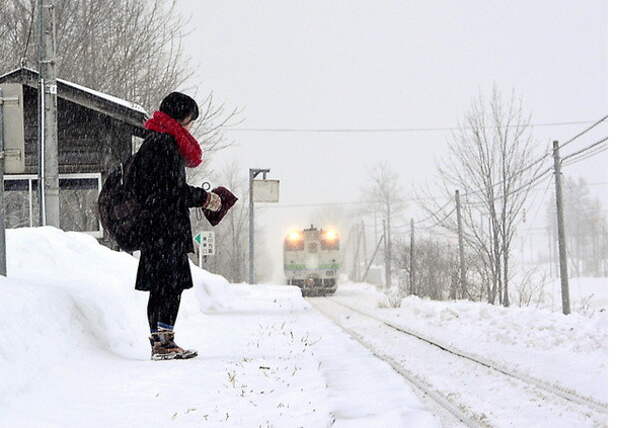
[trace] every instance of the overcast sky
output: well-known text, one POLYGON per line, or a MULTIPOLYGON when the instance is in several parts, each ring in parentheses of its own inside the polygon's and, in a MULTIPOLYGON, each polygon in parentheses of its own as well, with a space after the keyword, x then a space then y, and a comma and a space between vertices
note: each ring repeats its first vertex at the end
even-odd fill
MULTIPOLYGON (((607 1, 600 1, 394 1, 236 1, 186 0, 180 3, 191 18, 190 27, 194 29, 186 41, 203 92, 213 89, 219 99, 228 105, 244 107, 242 128, 431 128, 455 126, 462 120, 473 99, 482 90, 488 93, 494 82, 506 95, 513 89, 521 95, 534 123, 594 121, 607 114, 607 1)), ((236 146, 217 155, 212 163, 216 168, 235 159, 244 171, 251 167, 272 168, 271 177, 281 179, 281 204, 316 203, 357 200, 369 166, 385 159, 399 174, 404 188, 434 180, 437 162, 445 152, 449 131, 431 131, 411 133, 274 133, 227 131, 236 146)), ((567 174, 585 177, 590 184, 607 182, 607 152, 603 153, 567 169, 567 174)), ((534 135, 540 145, 546 147, 552 139, 565 140, 588 125, 534 127, 534 135)), ((605 125, 567 148, 577 150, 608 134, 605 125)), ((275 208, 263 209, 274 219, 307 215, 309 211, 275 208)), ((590 188, 606 202, 607 186, 598 184, 590 188)))

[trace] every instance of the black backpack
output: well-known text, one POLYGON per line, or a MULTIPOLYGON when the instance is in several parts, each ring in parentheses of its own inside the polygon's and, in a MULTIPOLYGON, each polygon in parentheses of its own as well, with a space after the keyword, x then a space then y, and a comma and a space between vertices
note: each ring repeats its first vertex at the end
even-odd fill
POLYGON ((141 205, 137 200, 134 193, 127 184, 127 178, 135 157, 135 153, 111 171, 105 180, 98 198, 98 210, 101 223, 103 227, 116 242, 121 249, 128 252, 132 252, 141 248, 141 232, 139 228, 142 209, 141 205))

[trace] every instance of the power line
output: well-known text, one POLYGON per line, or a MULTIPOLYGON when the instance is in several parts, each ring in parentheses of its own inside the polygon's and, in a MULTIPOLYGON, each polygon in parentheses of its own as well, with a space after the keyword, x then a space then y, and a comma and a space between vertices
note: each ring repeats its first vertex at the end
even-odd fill
MULTIPOLYGON (((436 210, 427 216, 420 220, 414 221, 414 225, 424 229, 429 228, 432 226, 419 226, 426 221, 436 218, 437 214, 438 214, 452 202, 452 200, 448 200, 448 201, 436 210)), ((392 229, 397 229, 410 228, 411 224, 407 223, 405 224, 396 226, 392 226, 392 229)), ((452 213, 455 210, 453 209, 448 215, 452 213)), ((444 219, 448 216, 446 215, 444 219)))
POLYGON ((553 169, 551 166, 540 174, 535 177, 527 183, 501 197, 507 197, 519 192, 529 187, 532 188, 536 182, 543 178, 548 173, 552 171, 553 169))
MULTIPOLYGON (((535 183, 545 177, 546 174, 553 171, 553 167, 549 167, 541 173, 532 179, 527 183, 512 191, 493 200, 495 201, 510 196, 523 190, 527 188, 531 188, 535 187, 535 183)), ((571 154, 563 158, 563 161, 587 151, 601 144, 605 143, 609 139, 606 137, 596 142, 585 148, 571 154)), ((574 160, 576 162, 579 160, 574 160)), ((587 154, 590 155, 590 153, 587 154)), ((580 160, 584 159, 579 159, 580 160)))
MULTIPOLYGON (((509 176, 509 177, 491 185, 490 187, 493 188, 505 183, 507 180, 511 180, 527 170, 543 162, 549 156, 549 152, 546 152, 542 157, 531 163, 514 173, 509 176)), ((481 193, 483 191, 473 191, 471 192, 465 192, 463 196, 468 196, 472 194, 481 193)))
POLYGON ((309 207, 332 206, 357 205, 371 205, 375 203, 371 201, 348 201, 346 202, 323 202, 311 203, 289 204, 281 204, 273 205, 257 206, 256 209, 261 209, 284 208, 298 208, 309 207))
MULTIPOLYGON (((547 151, 542 157, 516 172, 506 179, 491 185, 491 187, 495 187, 504 183, 505 181, 513 178, 544 161, 551 154, 547 151)), ((591 130, 603 122, 607 120, 608 116, 607 115, 559 146, 558 149, 565 146, 591 130)), ((564 157, 561 161, 564 161, 572 157, 580 154, 607 141, 608 137, 602 139, 585 148, 564 157)), ((497 200, 511 195, 527 187, 553 168, 548 168, 548 169, 528 183, 513 191, 512 191, 505 195, 494 199, 497 200)), ((482 191, 464 192, 465 196, 478 193, 479 195, 482 191)), ((566 165, 573 164, 570 163, 566 165)))
MULTIPOLYGON (((471 127, 454 127, 430 127, 408 128, 262 128, 258 127, 254 128, 246 128, 224 127, 223 130, 234 132, 248 132, 271 133, 404 133, 425 132, 452 131, 464 129, 475 129, 471 127)), ((564 126, 586 124, 591 123, 591 121, 570 121, 568 122, 557 122, 529 124, 521 124, 509 125, 510 128, 521 127, 530 128, 541 127, 564 126)), ((495 127, 490 126, 483 128, 491 129, 495 127)))
POLYGON ((569 166, 579 162, 587 159, 603 152, 607 150, 607 146, 603 146, 595 149, 590 152, 585 153, 571 160, 565 164, 563 165, 565 166, 569 166))
POLYGON ((572 153, 562 158, 562 162, 563 162, 571 158, 589 150, 599 145, 607 142, 608 138, 609 137, 604 137, 604 138, 582 149, 572 153))
POLYGON ((439 220, 438 220, 433 224, 429 226, 420 226, 421 229, 428 230, 437 226, 447 219, 450 215, 451 215, 456 211, 456 207, 453 207, 452 209, 439 220))
MULTIPOLYGON (((343 202, 318 202, 310 203, 288 204, 277 204, 260 206, 256 206, 256 209, 290 208, 300 208, 311 207, 332 206, 355 205, 370 205, 379 203, 379 201, 347 201, 343 202)), ((440 197, 434 198, 428 197, 426 198, 413 198, 403 199, 406 201, 413 201, 411 202, 426 200, 441 200, 445 199, 440 197)), ((584 183, 588 186, 595 186, 608 185, 608 182, 596 182, 592 183, 584 183)), ((430 215, 420 220, 413 223, 417 225, 431 219, 435 217, 430 215)), ((436 211, 435 214, 437 213, 447 206, 452 201, 450 200, 436 211)), ((401 226, 393 226, 397 228, 402 227, 410 228, 410 222, 401 226)), ((576 159, 566 164, 567 166, 577 161, 576 159)))
MULTIPOLYGON (((545 161, 550 154, 548 150, 544 155, 531 163, 512 174, 508 177, 496 183, 491 184, 490 187, 494 188, 505 183, 505 182, 514 178, 526 171, 536 166, 545 161)), ((570 143, 591 130, 608 119, 608 114, 584 130, 562 144, 559 148, 563 147, 570 143)), ((531 185, 539 178, 552 169, 549 168, 528 183, 505 195, 495 198, 494 201, 501 199, 502 197, 506 197, 516 193, 531 185)), ((571 154, 563 159, 566 159, 580 153, 601 143, 607 140, 607 136, 606 138, 574 154, 571 154)), ((463 194, 466 197, 475 194, 483 194, 483 191, 470 191, 463 194)))
MULTIPOLYGON (((493 202, 506 198, 522 191, 527 188, 531 189, 538 186, 535 183, 545 177, 553 168, 549 167, 528 182, 504 195, 499 196, 493 199, 493 202)), ((490 188, 494 188, 518 176, 529 169, 530 169, 546 160, 550 153, 547 151, 543 156, 534 161, 499 182, 491 184, 490 188)), ((562 146, 565 146, 591 130, 607 119, 607 115, 572 138, 562 144, 562 146)), ((602 143, 607 140, 607 136, 606 138, 564 158, 565 159, 575 156, 602 143)), ((470 191, 463 194, 466 197, 473 194, 482 194, 483 191, 470 191)), ((433 218, 435 214, 443 209, 443 206, 429 217, 419 222, 433 218)), ((429 227, 433 227, 448 217, 446 215, 440 222, 436 222, 435 225, 429 227)))
MULTIPOLYGON (((597 154, 607 149, 606 147, 596 147, 607 142, 609 137, 606 137, 584 148, 565 156, 562 160, 563 162, 575 157, 572 161, 567 162, 566 166, 579 162, 597 154)), ((439 213, 452 202, 450 198, 446 203, 430 214, 422 219, 414 222, 420 229, 427 230, 431 229, 437 226, 454 213, 457 207, 454 207, 440 219, 435 221, 431 226, 421 226, 422 223, 432 219, 436 219, 439 213)), ((494 199, 496 201, 520 192, 529 187, 529 191, 543 183, 539 182, 546 176, 551 177, 548 173, 553 171, 552 166, 545 170, 518 188, 511 191, 494 199)), ((352 202, 320 203, 302 204, 276 205, 275 208, 286 208, 305 207, 328 206, 359 205, 370 205, 380 203, 380 201, 350 201, 352 202)), ((545 152, 545 155, 513 174, 510 179, 530 168, 545 160, 549 154, 545 152)), ((607 116, 598 122, 563 144, 564 146, 573 141, 580 136, 584 134, 607 118, 607 116)), ((409 201, 432 200, 436 200, 441 198, 411 198, 405 200, 409 201)), ((603 185, 608 183, 602 182, 600 183, 586 183, 589 185, 603 185)), ((399 229, 410 226, 408 225, 394 226, 394 229, 399 229)), ((502 184, 505 180, 494 184, 490 187, 493 187, 502 184)), ((464 196, 481 192, 465 192, 464 196)), ((536 210, 536 214, 542 205, 541 203, 536 210)), ((547 189, 551 181, 547 181, 547 189)))
MULTIPOLYGON (((275 208, 294 208, 309 207, 332 206, 357 205, 370 205, 381 204, 383 201, 354 201, 332 202, 298 203, 300 204, 283 204, 259 206, 255 207, 258 209, 275 208)), ((403 201, 412 202, 427 200, 442 200, 445 198, 437 198, 427 197, 425 198, 408 198, 402 199, 403 201)))
MULTIPOLYGON (((493 199, 493 202, 495 202, 520 192, 527 188, 532 189, 537 186, 533 185, 545 176, 545 175, 553 170, 553 168, 549 167, 541 173, 524 184, 517 188, 505 194, 498 196, 493 199)), ((486 205, 488 201, 484 201, 480 202, 475 202, 473 203, 465 202, 466 204, 475 206, 486 205)), ((478 191, 473 193, 479 193, 478 191)))
MULTIPOLYGON (((421 220, 417 221, 414 221, 414 225, 418 225, 436 217, 436 215, 440 212, 452 202, 451 198, 446 203, 430 214, 426 217, 421 220)), ((451 214, 454 210, 454 209, 449 213, 451 214)), ((420 227, 425 228, 424 226, 420 226, 420 227)), ((445 220, 446 216, 442 221, 445 220)))
POLYGON ((608 119, 608 114, 601 119, 596 122, 589 127, 579 133, 567 141, 561 144, 558 148, 558 150, 570 143, 574 141, 578 138, 608 119))
POLYGON ((545 195, 546 195, 552 182, 553 182, 552 175, 549 175, 545 188, 539 203, 537 207, 534 211, 534 213, 533 217, 537 219, 540 210, 544 205, 546 201, 545 195))

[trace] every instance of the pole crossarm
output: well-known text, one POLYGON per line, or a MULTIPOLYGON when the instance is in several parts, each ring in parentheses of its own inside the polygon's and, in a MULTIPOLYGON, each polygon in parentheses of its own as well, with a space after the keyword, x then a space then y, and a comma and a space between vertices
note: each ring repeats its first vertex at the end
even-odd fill
POLYGON ((254 168, 250 169, 250 174, 252 178, 250 179, 254 180, 258 175, 262 173, 263 175, 263 179, 267 178, 266 177, 266 174, 270 172, 270 169, 252 169, 254 168))

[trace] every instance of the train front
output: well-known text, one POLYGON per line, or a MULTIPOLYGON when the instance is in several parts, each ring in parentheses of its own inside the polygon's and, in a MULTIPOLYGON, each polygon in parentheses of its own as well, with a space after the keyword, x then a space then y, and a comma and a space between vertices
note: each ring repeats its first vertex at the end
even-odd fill
POLYGON ((334 229, 323 230, 312 227, 299 231, 295 230, 288 233, 284 241, 284 271, 288 285, 295 285, 300 287, 304 296, 331 295, 337 290, 337 279, 341 261, 340 252, 340 236, 334 229))

